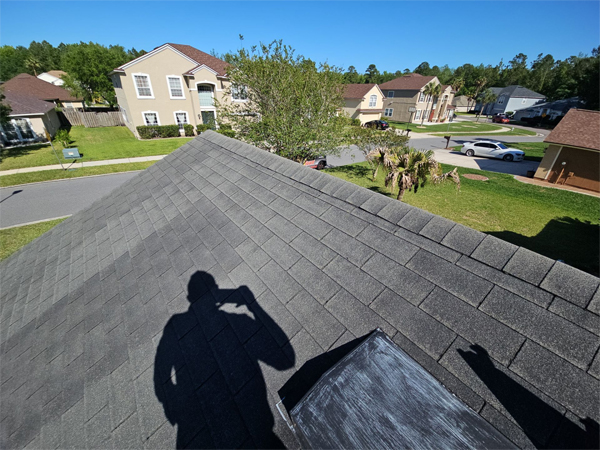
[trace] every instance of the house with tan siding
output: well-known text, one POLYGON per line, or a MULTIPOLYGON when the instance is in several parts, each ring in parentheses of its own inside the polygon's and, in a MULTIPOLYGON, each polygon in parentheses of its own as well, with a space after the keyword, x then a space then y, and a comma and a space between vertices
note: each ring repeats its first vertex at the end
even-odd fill
POLYGON ((395 121, 419 123, 425 116, 425 122, 445 122, 451 110, 454 93, 450 85, 442 85, 442 91, 440 96, 432 99, 423 92, 428 84, 441 84, 436 76, 423 76, 419 74, 412 73, 379 85, 385 97, 384 106, 384 118, 395 121), (410 113, 409 108, 415 108, 414 112, 410 113))
POLYGON ((571 109, 552 131, 544 140, 549 145, 534 177, 555 184, 562 184, 600 192, 600 112, 580 109, 571 109))
POLYGON ((342 109, 350 118, 359 119, 362 125, 370 121, 380 119, 383 108, 384 97, 383 93, 377 84, 348 84, 344 86, 344 95, 345 105, 342 109))
POLYGON ((128 127, 137 135, 136 127, 146 125, 167 125, 178 124, 182 130, 184 124, 207 124, 218 120, 215 101, 245 101, 246 97, 243 90, 235 90, 226 97, 225 92, 230 83, 225 75, 228 63, 188 45, 167 43, 113 70, 111 74, 120 110, 128 127))

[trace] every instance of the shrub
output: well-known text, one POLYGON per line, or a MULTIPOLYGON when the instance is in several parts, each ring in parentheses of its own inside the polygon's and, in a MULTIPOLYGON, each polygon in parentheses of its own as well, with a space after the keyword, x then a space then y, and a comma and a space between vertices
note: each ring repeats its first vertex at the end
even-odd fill
POLYGON ((361 126, 361 122, 360 119, 354 118, 355 119, 351 119, 351 126, 356 126, 360 127, 361 126))
POLYGON ((165 125, 161 126, 157 125, 151 126, 138 126, 137 129, 140 138, 145 139, 161 138, 176 137, 180 136, 179 128, 178 125, 165 125))
POLYGON ((185 136, 194 136, 194 130, 193 125, 189 124, 184 124, 184 128, 185 136))
POLYGON ((56 133, 54 137, 54 141, 57 141, 62 144, 63 148, 68 148, 73 141, 70 136, 69 131, 63 128, 60 128, 56 133))
POLYGON ((221 134, 231 138, 235 138, 235 131, 234 131, 231 129, 226 129, 222 127, 216 131, 221 134))
POLYGON ((198 124, 196 128, 198 134, 199 134, 212 128, 210 124, 198 124))
POLYGON ((230 124, 221 124, 220 126, 220 130, 232 130, 232 125, 230 124))

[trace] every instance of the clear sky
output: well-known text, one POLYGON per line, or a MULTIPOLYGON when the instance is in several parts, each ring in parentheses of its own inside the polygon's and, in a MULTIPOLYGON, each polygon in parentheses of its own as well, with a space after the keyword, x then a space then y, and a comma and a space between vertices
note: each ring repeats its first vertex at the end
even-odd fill
POLYGON ((557 60, 581 53, 590 54, 592 49, 600 44, 600 1, 540 1, 530 2, 508 1, 383 1, 287 2, 281 1, 259 2, 133 1, 105 2, 83 1, 62 2, 8 1, 0 0, 0 45, 28 46, 30 42, 46 40, 54 45, 83 41, 122 45, 126 48, 150 50, 167 42, 188 44, 206 52, 215 49, 219 54, 240 48, 239 34, 243 34, 245 47, 281 38, 299 53, 318 62, 326 62, 345 68, 353 64, 361 74, 372 62, 381 71, 411 70, 425 60, 432 66, 447 64, 453 68, 465 63, 495 65, 502 59, 507 62, 520 52, 526 54, 530 63, 539 53, 552 54, 557 60))

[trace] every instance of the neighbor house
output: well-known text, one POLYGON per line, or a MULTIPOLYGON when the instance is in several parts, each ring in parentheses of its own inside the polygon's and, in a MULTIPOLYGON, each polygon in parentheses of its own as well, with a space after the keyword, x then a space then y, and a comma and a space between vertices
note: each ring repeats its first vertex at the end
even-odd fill
POLYGON ((67 90, 59 86, 54 85, 36 77, 25 73, 22 73, 7 81, 2 86, 5 93, 9 92, 13 92, 35 98, 44 101, 49 102, 58 107, 71 108, 83 108, 84 104, 83 99, 75 97, 67 90))
POLYGON ((483 107, 483 114, 492 115, 503 113, 513 112, 527 108, 545 100, 545 96, 524 87, 517 85, 513 85, 502 88, 498 87, 487 88, 498 97, 494 103, 483 105, 478 101, 474 109, 478 111, 483 107))
POLYGON ((344 94, 345 106, 341 109, 351 118, 360 120, 362 125, 370 121, 380 119, 383 108, 384 95, 377 84, 348 84, 344 86, 344 94))
POLYGON ((63 75, 66 75, 66 72, 59 70, 50 70, 52 71, 44 72, 36 77, 53 85, 60 86, 64 85, 64 81, 62 78, 63 75))
MULTIPOLYGON (((225 93, 230 84, 226 76, 228 63, 188 45, 184 45, 167 43, 113 70, 111 74, 119 106, 127 126, 137 135, 136 127, 147 125, 165 125, 176 124, 183 128, 183 124, 207 124, 217 120, 216 101, 223 102, 226 97, 225 93)), ((242 89, 236 89, 227 95, 227 101, 239 102, 246 101, 246 92, 242 89)))
POLYGON ((550 102, 545 102, 536 104, 528 108, 518 110, 514 115, 514 120, 521 120, 524 118, 530 118, 542 116, 547 117, 551 120, 555 119, 556 117, 563 116, 572 108, 582 108, 586 105, 577 97, 573 97, 566 99, 557 100, 550 102))
POLYGON ((424 118, 424 122, 442 122, 446 120, 450 111, 449 107, 452 103, 454 92, 450 85, 442 85, 440 96, 432 99, 423 92, 428 84, 437 85, 441 84, 436 76, 424 76, 414 73, 384 83, 379 86, 385 96, 384 107, 384 117, 394 121, 409 122, 420 122, 424 118), (414 112, 409 111, 409 108, 414 108, 414 112))
POLYGON ((549 145, 541 162, 534 176, 535 178, 542 179, 554 184, 563 184, 600 192, 600 112, 587 110, 571 109, 552 131, 544 140, 549 145))
POLYGON ((458 112, 468 112, 473 109, 473 105, 468 96, 464 95, 459 95, 461 96, 456 96, 453 98, 452 105, 455 106, 455 111, 458 112))

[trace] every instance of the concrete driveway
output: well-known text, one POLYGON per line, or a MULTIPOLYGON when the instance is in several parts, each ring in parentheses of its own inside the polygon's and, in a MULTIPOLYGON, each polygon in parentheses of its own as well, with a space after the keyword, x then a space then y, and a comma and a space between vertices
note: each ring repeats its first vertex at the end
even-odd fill
POLYGON ((436 160, 441 163, 462 167, 516 175, 526 176, 528 171, 537 169, 539 162, 533 161, 508 162, 498 159, 479 157, 469 157, 460 153, 452 152, 442 149, 434 149, 436 160))

